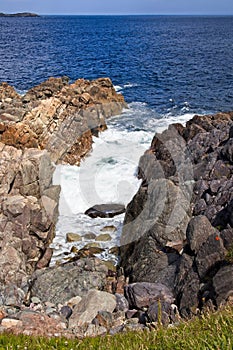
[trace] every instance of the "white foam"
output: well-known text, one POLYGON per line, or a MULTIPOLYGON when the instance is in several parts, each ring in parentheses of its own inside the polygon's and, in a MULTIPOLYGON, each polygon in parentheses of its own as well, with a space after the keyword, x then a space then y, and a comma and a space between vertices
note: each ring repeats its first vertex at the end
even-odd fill
MULTIPOLYGON (((119 203, 128 204, 138 189, 140 182, 135 175, 140 156, 148 149, 155 132, 161 132, 168 127, 169 124, 178 122, 184 124, 194 116, 189 113, 185 113, 179 116, 167 115, 159 118, 155 111, 148 107, 147 103, 139 102, 135 102, 130 104, 121 116, 117 116, 110 119, 108 129, 100 134, 99 138, 94 137, 93 150, 90 155, 82 162, 80 167, 67 165, 60 165, 56 167, 53 182, 61 185, 61 193, 59 205, 59 218, 56 230, 56 236, 51 246, 54 250, 52 265, 58 260, 61 261, 70 251, 72 246, 76 246, 80 250, 87 242, 84 238, 81 242, 73 243, 66 243, 66 232, 79 233, 82 237, 86 232, 91 232, 97 235, 101 233, 101 229, 106 225, 114 225, 118 230, 111 233, 111 242, 101 242, 101 247, 108 248, 119 244, 124 214, 111 219, 91 219, 87 216, 83 214, 88 208, 96 204, 107 203, 119 203)), ((110 256, 105 251, 101 257, 106 259, 110 256)))
POLYGON ((135 174, 138 163, 140 157, 149 146, 152 138, 152 134, 141 131, 135 132, 120 131, 110 127, 108 130, 101 134, 99 138, 94 138, 93 153, 82 162, 81 167, 65 165, 57 166, 54 176, 54 184, 61 184, 61 196, 59 206, 59 211, 61 215, 70 215, 79 213, 83 213, 90 207, 96 204, 103 203, 122 203, 126 205, 131 199, 137 190, 140 183, 135 174))

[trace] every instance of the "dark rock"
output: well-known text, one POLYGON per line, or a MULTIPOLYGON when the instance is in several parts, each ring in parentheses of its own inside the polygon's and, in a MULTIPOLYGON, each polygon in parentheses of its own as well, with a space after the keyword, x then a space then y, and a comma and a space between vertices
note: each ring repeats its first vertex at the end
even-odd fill
POLYGON ((141 308, 150 306, 154 301, 163 300, 171 303, 175 300, 174 299, 172 292, 166 286, 161 284, 162 283, 151 283, 144 282, 140 283, 136 283, 130 284, 127 286, 125 286, 125 295, 129 303, 130 308, 136 308, 141 309, 141 308))
POLYGON ((100 217, 105 218, 110 218, 121 214, 125 212, 125 208, 124 205, 118 204, 99 204, 101 205, 96 205, 92 207, 84 213, 92 218, 100 217))
POLYGON ((69 319, 69 318, 72 314, 72 309, 68 306, 62 306, 61 310, 60 311, 61 316, 65 318, 65 319, 69 319))
POLYGON ((233 163, 233 140, 232 138, 228 140, 228 141, 222 150, 222 154, 224 158, 228 160, 229 162, 233 163))
POLYGON ((216 232, 216 233, 212 234, 208 237, 206 241, 199 249, 197 253, 196 260, 196 264, 198 273, 201 279, 203 279, 206 277, 210 278, 209 277, 214 274, 214 273, 219 267, 222 262, 223 264, 224 258, 225 260, 226 251, 224 247, 222 239, 220 238, 220 234, 216 232))
POLYGON ((213 280, 213 285, 215 290, 216 296, 217 305, 219 306, 221 303, 225 303, 228 299, 228 298, 232 297, 233 293, 233 264, 221 267, 214 277, 213 280))
POLYGON ((162 301, 163 302, 157 301, 150 305, 147 312, 150 322, 157 322, 164 325, 168 325, 170 323, 175 322, 175 320, 176 320, 174 311, 170 303, 162 301))
POLYGON ((189 223, 187 229, 187 242, 190 246, 191 250, 197 253, 200 248, 206 241, 209 236, 214 234, 215 233, 217 234, 216 230, 213 227, 209 221, 206 216, 197 216, 193 218, 192 218, 189 223))
POLYGON ((227 250, 231 248, 232 246, 233 248, 233 228, 229 227, 221 231, 220 236, 222 238, 224 246, 227 250))
POLYGON ((196 314, 199 306, 199 300, 198 296, 200 287, 200 283, 198 274, 197 274, 194 262, 194 258, 184 253, 180 262, 176 277, 174 292, 176 297, 176 300, 181 316, 185 317, 189 317, 194 314, 196 314))

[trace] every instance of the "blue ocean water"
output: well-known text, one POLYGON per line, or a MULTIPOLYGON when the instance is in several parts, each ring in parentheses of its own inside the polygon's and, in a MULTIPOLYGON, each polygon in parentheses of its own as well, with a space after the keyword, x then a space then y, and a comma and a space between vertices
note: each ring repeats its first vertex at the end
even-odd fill
POLYGON ((175 115, 180 113, 183 107, 187 107, 191 113, 213 112, 231 110, 233 103, 233 17, 175 16, 43 16, 38 18, 0 18, 0 81, 6 81, 20 90, 26 90, 49 77, 67 75, 72 80, 82 77, 89 79, 94 79, 101 76, 109 76, 115 85, 120 86, 127 102, 144 102, 159 115, 165 114, 169 111, 175 115))
POLYGON ((196 113, 210 113, 233 110, 233 16, 225 17, 155 16, 43 16, 38 18, 0 18, 0 81, 6 81, 22 92, 52 76, 68 76, 72 81, 79 78, 94 79, 101 77, 110 77, 117 90, 123 94, 130 107, 121 115, 108 119, 108 130, 101 134, 98 140, 94 138, 93 151, 90 157, 86 157, 80 167, 70 166, 57 166, 54 176, 54 184, 61 184, 61 193, 59 205, 59 218, 56 229, 56 236, 52 244, 54 251, 52 263, 67 257, 75 244, 79 248, 86 245, 85 233, 91 232, 98 236, 107 224, 116 226, 116 232, 109 232, 112 242, 102 242, 101 246, 106 249, 100 257, 109 259, 108 249, 119 244, 123 219, 123 215, 110 219, 91 219, 84 215, 85 210, 95 204, 112 202, 128 204, 141 183, 135 176, 139 158, 149 147, 155 131, 161 131, 174 121, 184 123, 196 113), (81 243, 68 243, 66 239, 67 232, 79 233, 83 238, 81 243))

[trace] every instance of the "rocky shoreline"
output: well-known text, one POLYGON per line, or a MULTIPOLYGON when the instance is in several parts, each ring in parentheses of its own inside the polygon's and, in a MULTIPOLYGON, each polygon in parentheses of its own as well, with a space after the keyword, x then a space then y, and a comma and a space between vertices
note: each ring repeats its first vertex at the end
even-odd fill
POLYGON ((0 175, 1 180, 0 215, 0 246, 1 250, 0 267, 0 331, 31 335, 81 337, 109 334, 130 330, 153 329, 158 321, 164 324, 179 322, 180 317, 190 317, 206 308, 217 308, 223 303, 232 301, 233 291, 233 203, 233 112, 206 116, 196 116, 184 126, 175 123, 161 134, 156 134, 149 150, 140 158, 138 176, 143 180, 140 189, 126 209, 120 249, 120 265, 117 269, 95 257, 94 251, 77 252, 76 257, 61 266, 48 267, 52 254, 49 245, 54 237, 57 218, 60 188, 52 184, 54 164, 79 164, 82 158, 90 152, 92 147, 92 137, 106 128, 106 118, 119 114, 127 106, 122 95, 116 93, 110 80, 102 78, 91 82, 81 79, 71 84, 63 77, 50 79, 28 91, 24 96, 19 95, 12 87, 5 83, 0 84, 0 146, 1 152, 0 175))

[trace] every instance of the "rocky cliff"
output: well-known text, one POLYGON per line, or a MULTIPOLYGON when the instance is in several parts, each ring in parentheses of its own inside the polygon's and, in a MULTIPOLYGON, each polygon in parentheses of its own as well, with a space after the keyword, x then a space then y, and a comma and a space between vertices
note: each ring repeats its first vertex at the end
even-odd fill
POLYGON ((47 149, 53 162, 60 163, 79 164, 80 160, 91 150, 92 144, 92 135, 98 135, 98 132, 106 128, 105 118, 121 113, 123 107, 126 107, 123 96, 116 93, 110 79, 102 78, 91 82, 83 79, 79 79, 72 84, 68 84, 68 78, 65 77, 61 78, 52 78, 33 88, 27 92, 24 96, 20 96, 13 88, 5 83, 0 84, 0 139, 4 144, 13 146, 19 149, 30 148, 47 149))
POLYGON ((121 242, 121 264, 131 282, 150 282, 163 283, 172 291, 181 314, 188 316, 208 303, 218 306, 233 294, 233 267, 232 263, 233 239, 233 112, 206 116, 196 116, 188 122, 186 128, 179 124, 174 124, 161 134, 156 134, 152 142, 151 147, 140 159, 138 175, 142 180, 141 187, 127 208, 121 242))
POLYGON ((33 88, 24 95, 19 95, 14 88, 5 83, 0 83, 0 150, 1 154, 0 171, 0 247, 1 251, 0 268, 0 281, 1 291, 4 285, 13 284, 22 288, 27 284, 27 279, 36 268, 41 268, 48 265, 52 252, 48 247, 54 236, 57 217, 60 188, 52 185, 52 179, 54 168, 51 162, 60 163, 79 164, 80 160, 92 149, 92 135, 98 135, 98 132, 106 128, 105 118, 120 113, 126 105, 122 96, 116 93, 110 79, 100 79, 91 82, 83 79, 78 80, 72 84, 68 84, 68 78, 52 78, 33 88))

